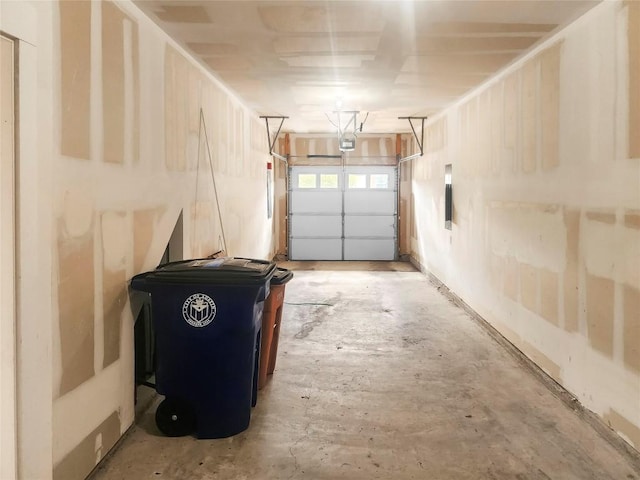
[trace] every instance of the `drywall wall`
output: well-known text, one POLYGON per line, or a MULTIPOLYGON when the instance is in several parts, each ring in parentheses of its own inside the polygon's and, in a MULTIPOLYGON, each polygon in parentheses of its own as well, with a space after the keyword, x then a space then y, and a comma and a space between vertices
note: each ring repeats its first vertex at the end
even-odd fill
POLYGON ((427 155, 413 163, 411 251, 413 258, 440 279, 522 351, 604 420, 634 447, 640 448, 640 160, 637 148, 638 126, 640 3, 615 1, 601 4, 511 68, 428 123, 427 155), (444 169, 452 163, 454 207, 452 231, 444 229, 444 169))
POLYGON ((627 37, 627 42, 629 65, 629 79, 628 83, 629 105, 629 157, 636 158, 640 157, 640 135, 637 134, 640 130, 640 88, 637 87, 640 85, 640 2, 628 0, 626 4, 628 20, 627 37))
POLYGON ((186 258, 209 255, 223 249, 234 255, 269 259, 275 252, 272 220, 267 217, 266 163, 269 155, 263 126, 258 117, 181 50, 130 2, 2 2, 2 30, 29 41, 20 44, 20 89, 17 108, 21 120, 20 133, 18 268, 20 273, 18 315, 18 471, 21 478, 57 478, 67 480, 84 478, 133 422, 133 322, 138 302, 131 302, 127 286, 130 276, 158 265, 177 222, 183 222, 182 251, 171 254, 186 258))

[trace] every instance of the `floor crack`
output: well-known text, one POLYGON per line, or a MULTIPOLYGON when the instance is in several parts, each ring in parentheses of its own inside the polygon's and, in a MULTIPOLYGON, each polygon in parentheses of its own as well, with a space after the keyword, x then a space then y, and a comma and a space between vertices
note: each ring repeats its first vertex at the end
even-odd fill
MULTIPOLYGON (((297 457, 293 452, 293 448, 295 444, 293 446, 289 447, 289 452, 292 457, 293 457, 294 461, 294 470, 288 478, 291 479, 294 477, 297 472, 299 468, 297 457)), ((295 443, 298 443, 299 439, 298 441, 295 443)))

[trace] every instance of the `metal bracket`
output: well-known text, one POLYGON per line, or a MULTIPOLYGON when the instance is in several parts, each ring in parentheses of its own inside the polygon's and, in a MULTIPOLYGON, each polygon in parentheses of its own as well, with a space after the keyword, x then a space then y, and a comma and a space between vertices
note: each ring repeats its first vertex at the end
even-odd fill
POLYGON ((403 158, 398 158, 398 163, 402 163, 406 161, 412 160, 424 155, 424 122, 428 117, 424 116, 416 117, 409 117, 398 117, 398 119, 404 119, 408 120, 412 130, 414 137, 419 148, 420 152, 403 158), (421 120, 421 134, 419 139, 418 136, 412 120, 421 120))
POLYGON ((287 163, 288 161, 287 157, 280 155, 274 151, 275 144, 280 133, 284 120, 290 118, 286 116, 261 116, 259 117, 265 119, 266 126, 268 139, 269 149, 269 153, 270 155, 287 163), (280 123, 274 136, 272 141, 270 130, 269 121, 271 119, 279 119, 280 123))
POLYGON ((341 136, 346 133, 351 126, 355 135, 357 131, 357 124, 356 126, 357 115, 361 112, 357 111, 345 111, 340 110, 332 112, 337 115, 338 122, 337 126, 339 135, 341 136), (346 122, 343 129, 342 125, 342 121, 343 117, 346 122))

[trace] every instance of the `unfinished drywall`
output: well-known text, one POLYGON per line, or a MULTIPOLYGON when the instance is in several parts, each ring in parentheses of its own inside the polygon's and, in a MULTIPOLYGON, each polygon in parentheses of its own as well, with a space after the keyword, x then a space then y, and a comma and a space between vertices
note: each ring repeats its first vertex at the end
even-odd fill
POLYGON ((133 323, 136 313, 128 291, 128 281, 134 274, 156 267, 178 222, 183 222, 181 252, 172 252, 173 258, 205 256, 222 249, 234 255, 269 259, 274 254, 273 223, 267 216, 266 165, 268 154, 263 125, 253 113, 191 59, 130 2, 33 2, 2 5, 2 31, 30 34, 21 45, 19 118, 29 120, 20 129, 19 252, 20 288, 31 293, 20 297, 18 331, 18 470, 23 478, 57 478, 68 480, 84 478, 133 422, 133 323))
POLYGON ((83 478, 95 467, 95 458, 102 458, 121 436, 121 423, 118 412, 114 412, 102 422, 78 445, 60 462, 55 465, 53 473, 53 479, 62 479, 83 478))
POLYGON ((70 1, 60 3, 60 29, 69 33, 60 38, 61 84, 70 86, 61 91, 62 113, 61 122, 68 127, 63 130, 61 137, 61 154, 80 159, 90 159, 90 80, 91 70, 87 67, 90 63, 91 57, 89 37, 91 28, 91 5, 87 2, 70 1))
POLYGON ((103 2, 101 6, 102 24, 101 50, 102 62, 102 104, 109 107, 103 109, 103 158, 104 162, 119 163, 130 162, 139 157, 139 62, 138 33, 136 23, 111 2, 103 2))
POLYGON ((542 368, 575 395, 585 406, 598 413, 635 448, 640 448, 640 377, 638 344, 640 337, 640 231, 637 217, 640 206, 640 164, 634 147, 639 127, 632 125, 638 117, 637 45, 630 45, 640 39, 637 2, 616 1, 603 3, 494 80, 429 122, 427 131, 435 135, 424 157, 413 162, 412 219, 416 227, 410 250, 414 259, 434 274, 542 368), (444 165, 453 164, 454 219, 452 232, 444 228, 444 165))
MULTIPOLYGON (((121 287, 127 280, 128 276, 127 267, 130 244, 121 232, 127 231, 130 227, 128 223, 128 215, 126 211, 106 211, 102 213, 100 229, 101 233, 101 248, 98 254, 103 258, 100 267, 102 271, 102 294, 103 334, 102 367, 105 368, 120 358, 121 352, 121 318, 123 310, 127 302, 127 291, 121 287)), ((95 356, 99 357, 100 349, 97 345, 95 356)), ((136 257, 134 241, 134 263, 136 257)), ((135 235, 135 222, 134 224, 134 239, 135 235)), ((96 363, 100 364, 99 358, 96 363)))
POLYGON ((59 387, 59 395, 63 395, 76 388, 95 374, 93 358, 94 354, 94 294, 95 284, 93 223, 89 225, 88 231, 72 237, 62 220, 58 228, 57 260, 58 266, 57 290, 58 296, 58 304, 61 371, 59 387))
POLYGON ((640 158, 640 123, 640 79, 640 2, 627 0, 626 4, 628 20, 627 38, 628 42, 629 76, 628 84, 629 104, 629 127, 628 131, 629 137, 629 156, 632 158, 640 158))

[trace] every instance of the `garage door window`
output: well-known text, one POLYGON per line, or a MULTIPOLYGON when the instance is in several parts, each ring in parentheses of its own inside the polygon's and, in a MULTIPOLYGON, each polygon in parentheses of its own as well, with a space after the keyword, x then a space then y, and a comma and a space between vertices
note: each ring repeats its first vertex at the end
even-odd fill
POLYGON ((317 184, 317 179, 315 174, 298 174, 298 188, 302 189, 309 188, 316 188, 317 184))
POLYGON ((338 187, 338 174, 320 174, 320 188, 337 189, 338 187))
POLYGON ((385 189, 389 188, 389 174, 371 174, 370 177, 370 188, 376 188, 385 189))
POLYGON ((349 174, 348 179, 348 185, 350 189, 367 188, 367 174, 349 174))

